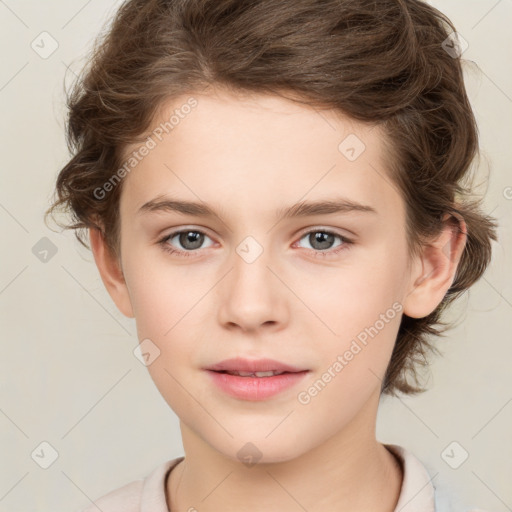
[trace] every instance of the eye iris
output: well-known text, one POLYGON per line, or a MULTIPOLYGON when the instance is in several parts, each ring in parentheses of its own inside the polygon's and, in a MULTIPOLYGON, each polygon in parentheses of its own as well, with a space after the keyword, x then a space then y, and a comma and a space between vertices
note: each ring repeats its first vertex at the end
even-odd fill
POLYGON ((334 240, 334 235, 324 232, 314 232, 309 234, 309 240, 312 247, 316 249, 329 249, 332 244, 334 240), (318 242, 320 246, 315 247, 315 244, 318 242))
MULTIPOLYGON (((312 247, 319 250, 328 249, 333 245, 335 237, 332 233, 318 231, 309 233, 309 241, 312 247)), ((186 249, 191 250, 200 248, 204 240, 204 234, 194 231, 179 232, 179 243, 186 249)))
POLYGON ((179 237, 179 241, 181 245, 185 248, 190 250, 199 248, 202 244, 204 240, 204 234, 197 232, 190 231, 188 232, 184 232, 180 233, 179 237), (187 245, 191 240, 192 246, 187 245))

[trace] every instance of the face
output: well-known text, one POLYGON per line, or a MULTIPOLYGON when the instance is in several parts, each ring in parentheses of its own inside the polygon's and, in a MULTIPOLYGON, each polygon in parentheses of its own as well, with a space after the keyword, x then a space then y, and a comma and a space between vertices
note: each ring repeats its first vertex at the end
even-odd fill
MULTIPOLYGON (((328 111, 320 111, 274 96, 241 97, 218 91, 191 95, 198 101, 161 140, 153 134, 154 145, 125 178, 120 204, 121 262, 131 314, 135 315, 139 339, 152 349, 148 369, 161 394, 189 431, 215 450, 235 460, 250 442, 259 450, 262 462, 291 460, 342 432, 356 431, 373 420, 383 378, 391 356, 400 321, 402 304, 410 286, 403 200, 390 179, 384 161, 383 132, 328 111), (306 371, 272 383, 265 377, 239 377, 232 380, 228 391, 218 384, 231 378, 204 369, 230 358, 271 359, 306 371), (197 203, 198 207, 178 205, 179 201, 197 203)), ((169 119, 191 96, 183 96, 165 107, 153 126, 169 119)), ((141 144, 128 148, 127 153, 137 150, 141 144)))

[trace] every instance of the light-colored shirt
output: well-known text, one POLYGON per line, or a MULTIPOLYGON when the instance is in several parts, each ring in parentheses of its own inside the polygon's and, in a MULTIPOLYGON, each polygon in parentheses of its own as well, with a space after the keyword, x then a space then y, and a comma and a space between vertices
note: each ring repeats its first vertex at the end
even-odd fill
MULTIPOLYGON (((390 444, 383 445, 396 456, 402 465, 403 477, 400 494, 394 512, 486 512, 480 509, 465 510, 459 509, 457 498, 444 488, 434 484, 427 470, 420 460, 414 456, 412 452, 398 445, 390 444)), ((96 512, 100 510, 104 512, 171 512, 166 500, 166 484, 169 473, 185 457, 179 457, 160 464, 147 476, 143 479, 136 480, 108 493, 86 508, 81 512, 96 512)))

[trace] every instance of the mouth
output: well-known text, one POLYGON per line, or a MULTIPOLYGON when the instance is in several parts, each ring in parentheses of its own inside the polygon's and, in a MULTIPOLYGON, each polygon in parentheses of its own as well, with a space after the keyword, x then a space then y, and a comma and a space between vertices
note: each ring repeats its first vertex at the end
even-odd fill
POLYGON ((267 375, 270 371, 274 374, 289 373, 296 373, 309 370, 302 367, 292 365, 268 358, 264 358, 256 360, 252 360, 239 357, 227 359, 205 368, 211 371, 223 372, 233 374, 240 376, 248 376, 267 377, 273 375, 267 375))
POLYGON ((240 400, 253 401, 261 401, 270 399, 279 395, 284 395, 285 391, 289 391, 298 386, 309 372, 308 370, 296 372, 257 372, 243 376, 238 374, 238 372, 216 371, 208 370, 207 373, 218 391, 229 396, 240 400))
POLYGON ((217 373, 224 373, 235 376, 244 377, 250 377, 263 378, 272 377, 280 375, 287 373, 301 373, 299 372, 273 371, 258 371, 254 372, 234 371, 227 371, 221 370, 223 371, 217 371, 217 373))

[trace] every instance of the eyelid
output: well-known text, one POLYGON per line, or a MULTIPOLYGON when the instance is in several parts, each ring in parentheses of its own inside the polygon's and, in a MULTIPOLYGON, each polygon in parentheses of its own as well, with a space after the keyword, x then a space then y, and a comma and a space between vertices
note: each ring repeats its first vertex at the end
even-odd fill
MULTIPOLYGON (((173 229, 164 235, 160 235, 157 240, 157 244, 162 242, 167 241, 182 233, 190 232, 194 232, 199 233, 210 239, 215 242, 215 237, 211 235, 208 229, 203 227, 195 227, 186 226, 182 227, 178 227, 173 229)), ((188 252, 197 252, 200 250, 198 249, 194 251, 185 251, 188 252)), ((176 250, 180 252, 180 249, 176 250)))
POLYGON ((340 237, 348 242, 354 242, 355 238, 355 234, 347 235, 340 231, 336 228, 318 225, 319 226, 308 227, 305 231, 301 231, 299 237, 301 238, 306 235, 312 232, 324 232, 335 235, 340 237))
MULTIPOLYGON (((157 242, 165 250, 170 253, 178 254, 187 257, 189 257, 201 252, 201 249, 189 250, 177 249, 168 243, 170 239, 181 233, 189 231, 200 233, 206 236, 215 242, 214 238, 208 234, 208 229, 203 227, 185 226, 175 228, 165 235, 159 237, 157 242)), ((311 233, 320 232, 327 233, 340 238, 341 244, 333 249, 320 250, 306 249, 318 254, 334 254, 353 244, 354 240, 350 237, 338 232, 338 230, 334 228, 323 226, 313 226, 308 228, 296 235, 297 239, 293 246, 295 246, 302 238, 311 233)))
POLYGON ((175 235, 180 233, 189 231, 198 232, 207 236, 212 239, 216 238, 208 228, 202 226, 192 225, 183 225, 185 226, 180 226, 166 229, 161 231, 162 234, 159 234, 157 238, 160 240, 164 238, 168 238, 175 235))
MULTIPOLYGON (((318 225, 306 228, 305 228, 297 233, 295 237, 299 236, 301 238, 305 235, 314 232, 325 232, 337 235, 347 240, 353 241, 351 237, 355 234, 349 235, 348 236, 343 233, 338 231, 337 228, 323 226, 321 225, 318 225)), ((198 232, 207 236, 212 239, 216 238, 211 235, 208 229, 204 227, 200 226, 186 226, 174 228, 169 232, 165 235, 159 235, 158 238, 160 240, 164 238, 167 239, 179 233, 186 231, 193 231, 198 232)))
POLYGON ((329 235, 339 238, 341 242, 338 246, 331 248, 323 250, 317 250, 306 248, 307 250, 312 251, 316 254, 331 255, 336 255, 340 251, 355 243, 351 238, 350 238, 341 233, 336 230, 328 228, 322 227, 313 227, 304 232, 302 232, 293 246, 299 243, 303 238, 312 233, 325 233, 329 235))

